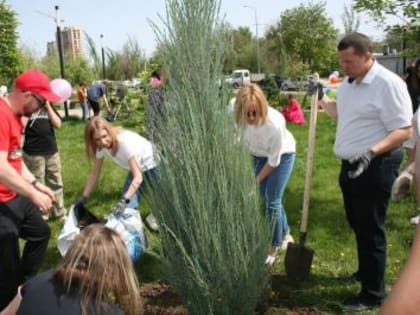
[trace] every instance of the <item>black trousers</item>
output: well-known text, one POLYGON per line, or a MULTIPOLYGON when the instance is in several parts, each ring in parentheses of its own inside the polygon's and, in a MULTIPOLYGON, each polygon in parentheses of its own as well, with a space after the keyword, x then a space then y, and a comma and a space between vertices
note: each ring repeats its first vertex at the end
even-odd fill
POLYGON ((88 102, 90 106, 93 110, 94 114, 94 116, 98 116, 100 112, 100 106, 99 101, 95 101, 88 99, 88 102))
POLYGON ((343 196, 347 220, 354 232, 356 237, 359 268, 359 272, 362 286, 360 296, 373 302, 381 302, 385 296, 385 283, 384 279, 385 273, 387 247, 385 231, 385 222, 387 209, 391 193, 391 189, 393 182, 397 176, 403 156, 403 151, 399 148, 374 158, 371 162, 368 169, 357 178, 351 180, 346 173, 356 167, 343 159, 342 163, 339 181, 343 196))
POLYGON ((5 203, 0 203, 0 310, 4 308, 13 298, 17 291, 17 287, 36 273, 41 263, 47 248, 50 235, 50 229, 47 223, 42 219, 40 210, 27 198, 22 196, 18 196, 5 203), (21 258, 19 249, 19 238, 26 240, 21 258))

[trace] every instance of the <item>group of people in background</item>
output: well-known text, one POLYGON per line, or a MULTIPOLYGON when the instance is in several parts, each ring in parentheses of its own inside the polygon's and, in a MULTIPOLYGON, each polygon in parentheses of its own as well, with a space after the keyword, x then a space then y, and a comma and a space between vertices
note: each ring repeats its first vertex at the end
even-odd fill
POLYGON ((84 81, 80 82, 77 92, 77 97, 82 110, 82 118, 84 122, 90 119, 90 109, 93 109, 93 116, 98 116, 100 112, 100 103, 102 99, 108 112, 112 112, 106 95, 108 82, 107 80, 103 80, 103 81, 95 83, 88 87, 84 81))
MULTIPOLYGON (((66 309, 66 314, 141 314, 141 303, 138 291, 138 281, 123 242, 116 232, 101 225, 89 226, 80 234, 57 267, 35 276, 45 255, 51 230, 45 221, 51 208, 59 220, 65 220, 60 158, 53 129, 61 127, 61 119, 51 104, 59 101, 59 96, 52 91, 48 77, 38 70, 29 70, 17 76, 12 90, 8 95, 0 98, 0 113, 3 118, 0 128, 0 310, 2 315, 57 314, 66 309), (19 250, 19 238, 26 240, 21 257, 19 250), (28 121, 24 126, 22 116, 28 121), (21 134, 25 135, 23 145, 21 134)), ((336 101, 332 100, 320 93, 318 103, 337 123, 334 152, 342 162, 338 182, 341 189, 346 219, 356 238, 358 263, 352 278, 361 284, 360 292, 344 303, 348 311, 362 311, 382 305, 385 298, 385 271, 387 251, 385 221, 393 184, 398 174, 403 157, 402 144, 410 138, 414 126, 416 140, 419 135, 418 117, 413 120, 413 106, 418 106, 420 86, 414 87, 415 98, 402 79, 379 64, 374 58, 370 39, 362 33, 348 33, 338 44, 338 60, 346 77, 339 86, 336 101)), ((301 107, 293 95, 289 94, 287 107, 281 112, 271 107, 261 88, 256 83, 241 87, 232 105, 233 122, 240 131, 240 140, 248 150, 252 160, 256 179, 265 203, 265 213, 272 236, 267 252, 266 264, 271 266, 279 259, 280 251, 293 241, 283 200, 284 193, 293 170, 296 156, 296 140, 287 127, 287 121, 299 124, 306 122, 301 107)), ((131 131, 115 127, 99 115, 101 98, 111 112, 106 96, 107 80, 88 87, 81 81, 77 93, 82 109, 82 119, 86 121, 84 140, 87 156, 94 162, 81 196, 74 207, 84 204, 94 188, 106 156, 127 171, 127 177, 121 190, 121 197, 112 210, 119 213, 127 207, 138 208, 145 188, 153 189, 153 183, 159 179, 159 160, 153 142, 153 131, 156 126, 156 116, 166 116, 161 78, 158 73, 153 73, 151 80, 152 88, 149 98, 149 140, 131 131), (90 117, 89 105, 93 110, 94 116, 90 117)), ((404 313, 400 310, 414 310, 417 306, 415 297, 408 301, 402 296, 415 296, 419 259, 420 235, 419 231, 406 268, 391 295, 381 309, 382 314, 404 313)), ((413 70, 418 84, 420 75, 418 60, 413 70)), ((149 225, 158 225, 152 214, 149 225)), ((414 167, 413 173, 420 176, 420 168, 414 167)), ((420 159, 419 153, 413 159, 420 159)))

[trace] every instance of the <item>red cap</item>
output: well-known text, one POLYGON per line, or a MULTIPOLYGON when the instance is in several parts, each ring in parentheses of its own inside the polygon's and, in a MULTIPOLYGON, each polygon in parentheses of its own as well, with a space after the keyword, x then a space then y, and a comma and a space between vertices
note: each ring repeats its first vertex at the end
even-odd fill
POLYGON ((39 70, 34 69, 30 69, 22 73, 16 77, 15 82, 15 87, 20 90, 24 91, 28 91, 41 96, 45 99, 53 103, 61 101, 61 97, 54 93, 51 88, 49 79, 47 75, 39 70))

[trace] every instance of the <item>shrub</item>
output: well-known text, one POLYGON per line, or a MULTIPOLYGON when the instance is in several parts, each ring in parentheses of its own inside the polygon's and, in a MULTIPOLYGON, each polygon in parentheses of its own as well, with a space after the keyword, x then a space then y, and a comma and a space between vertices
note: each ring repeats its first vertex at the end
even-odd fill
POLYGON ((183 299, 191 314, 238 314, 243 315, 252 314, 267 280, 267 271, 263 263, 269 246, 270 235, 260 205, 249 153, 237 141, 232 119, 227 111, 228 91, 219 89, 218 80, 222 75, 222 48, 214 36, 219 25, 218 14, 220 3, 216 0, 166 0, 167 16, 164 20, 165 29, 161 30, 154 24, 155 31, 161 46, 166 48, 163 54, 163 62, 169 78, 165 98, 170 111, 165 119, 157 118, 157 125, 153 131, 154 139, 160 153, 160 180, 150 194, 150 204, 161 226, 162 254, 168 279, 183 299))

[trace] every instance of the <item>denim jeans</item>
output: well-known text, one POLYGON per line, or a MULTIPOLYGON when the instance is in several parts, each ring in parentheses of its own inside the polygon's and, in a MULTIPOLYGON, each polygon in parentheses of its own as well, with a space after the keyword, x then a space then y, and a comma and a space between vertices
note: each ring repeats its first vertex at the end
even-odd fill
MULTIPOLYGON (((281 161, 279 165, 273 169, 271 173, 260 185, 260 190, 264 198, 266 206, 266 214, 268 219, 271 224, 273 231, 272 246, 276 247, 280 246, 284 236, 290 233, 290 229, 288 224, 287 217, 283 204, 283 195, 293 169, 295 158, 295 153, 286 153, 281 155, 281 161)), ((267 162, 267 157, 253 157, 256 176, 267 162)))
MULTIPOLYGON (((137 209, 139 207, 141 200, 142 195, 147 186, 149 186, 154 183, 153 182, 157 180, 159 176, 158 168, 154 168, 142 173, 143 178, 143 182, 140 185, 136 193, 131 197, 129 202, 126 207, 129 208, 137 209)), ((125 193, 128 189, 132 181, 133 177, 133 176, 130 170, 127 175, 122 191, 122 195, 126 194, 125 193)))
POLYGON ((90 118, 89 108, 87 102, 87 100, 83 100, 85 101, 81 101, 80 104, 82 111, 82 120, 85 121, 89 118, 90 118))
POLYGON ((381 302, 385 296, 385 283, 384 279, 385 273, 387 248, 385 228, 386 213, 390 197, 392 184, 398 174, 399 167, 403 157, 403 151, 400 148, 376 157, 372 160, 367 170, 358 177, 354 179, 348 178, 348 171, 354 169, 355 165, 343 160, 342 162, 339 181, 342 192, 347 220, 350 226, 354 231, 356 238, 359 268, 359 272, 362 288, 360 295, 365 298, 375 303, 381 302))

